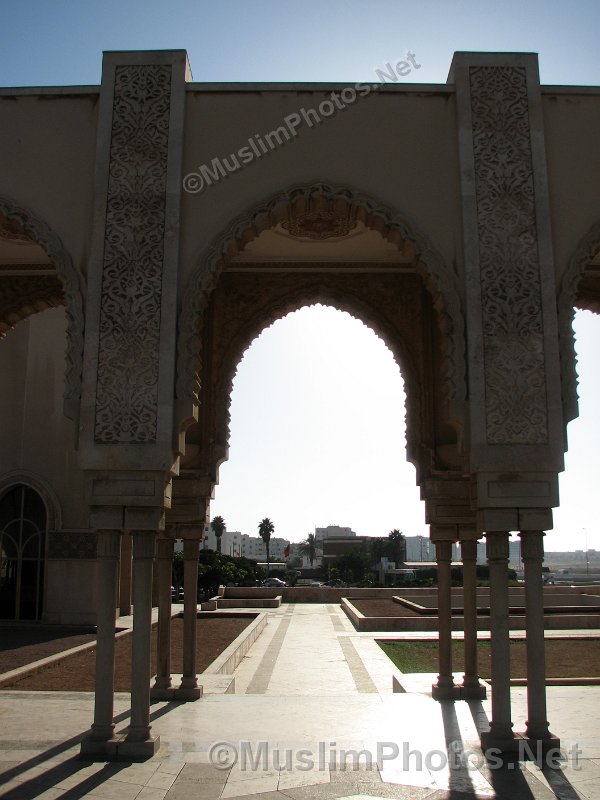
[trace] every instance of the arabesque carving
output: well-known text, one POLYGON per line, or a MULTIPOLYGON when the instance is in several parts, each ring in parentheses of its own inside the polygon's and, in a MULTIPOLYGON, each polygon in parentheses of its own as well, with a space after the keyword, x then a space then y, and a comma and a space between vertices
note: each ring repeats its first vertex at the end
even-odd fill
POLYGON ((208 299, 220 273, 230 260, 263 231, 309 211, 318 210, 361 222, 368 228, 378 231, 386 239, 394 243, 406 254, 412 254, 417 270, 422 276, 432 299, 443 341, 443 379, 452 417, 459 422, 463 421, 465 395, 464 346, 464 320, 459 297, 457 276, 444 262, 431 245, 392 209, 378 202, 366 194, 347 187, 336 187, 322 182, 295 186, 276 194, 237 218, 208 247, 185 288, 179 328, 177 398, 196 407, 199 403, 202 342, 201 337, 202 323, 208 299))
POLYGON ((79 412, 79 403, 81 395, 81 387, 83 356, 84 315, 83 304, 84 286, 83 279, 74 266, 71 258, 57 234, 30 210, 8 197, 0 197, 0 214, 26 232, 44 249, 55 268, 64 290, 67 321, 67 342, 65 360, 64 414, 69 418, 76 419, 79 412))
POLYGON ((99 443, 155 442, 157 432, 160 325, 171 77, 171 66, 145 65, 141 66, 124 66, 116 68, 102 279, 95 430, 95 440, 99 443))
POLYGON ((63 287, 58 277, 46 275, 36 276, 17 276, 5 278, 0 274, 0 338, 20 321, 25 319, 35 313, 54 307, 65 306, 63 287))
POLYGON ((576 366, 577 362, 573 329, 573 323, 579 286, 586 268, 600 251, 600 221, 597 221, 588 231, 569 260, 569 264, 562 281, 558 301, 559 337, 563 394, 562 398, 565 423, 575 419, 578 415, 577 371, 576 366))
POLYGON ((478 67, 470 67, 474 161, 475 167, 484 353, 486 432, 489 445, 545 444, 548 439, 548 424, 541 286, 538 252, 526 77, 523 67, 478 67))

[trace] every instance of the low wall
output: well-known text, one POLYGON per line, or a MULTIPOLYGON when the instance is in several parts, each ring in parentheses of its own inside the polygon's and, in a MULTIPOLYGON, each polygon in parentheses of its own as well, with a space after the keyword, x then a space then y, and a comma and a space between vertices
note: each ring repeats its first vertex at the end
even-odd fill
POLYGON ((267 623, 267 616, 263 613, 258 613, 256 617, 236 638, 206 669, 202 674, 232 674, 235 670, 250 648, 260 635, 264 629, 267 623))
MULTIPOLYGON (((437 631, 439 627, 438 616, 374 617, 366 616, 356 609, 350 600, 343 598, 341 604, 343 610, 357 630, 369 632, 378 631, 437 631)), ((563 630, 596 629, 600 628, 600 614, 557 614, 545 615, 544 622, 544 630, 563 630)), ((509 616, 509 629, 514 630, 525 630, 526 617, 519 614, 509 616)), ((464 631, 464 616, 452 616, 451 628, 454 631, 464 631)), ((490 630, 489 616, 477 617, 477 630, 490 630)))
POLYGON ((281 595, 283 603, 340 603, 343 597, 367 599, 391 598, 401 591, 403 596, 419 597, 419 593, 431 594, 432 588, 419 589, 391 588, 376 587, 372 588, 309 586, 299 586, 297 587, 276 587, 272 588, 260 587, 219 587, 219 596, 226 599, 243 598, 247 599, 262 598, 270 598, 281 595))

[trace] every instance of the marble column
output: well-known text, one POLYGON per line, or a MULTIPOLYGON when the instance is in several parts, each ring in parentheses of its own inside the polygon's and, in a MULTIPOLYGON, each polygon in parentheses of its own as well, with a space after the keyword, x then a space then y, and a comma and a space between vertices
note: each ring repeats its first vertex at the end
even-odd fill
POLYGON ((97 630, 94 720, 89 736, 81 742, 81 754, 87 757, 94 756, 109 757, 116 752, 116 739, 114 735, 114 676, 115 630, 120 530, 98 530, 97 535, 97 630))
POLYGON ((491 660, 491 680, 492 688, 491 695, 492 718, 490 722, 490 731, 481 735, 483 749, 498 748, 503 751, 511 750, 515 741, 511 716, 510 677, 509 601, 508 579, 509 545, 509 533, 505 531, 487 531, 486 535, 489 572, 491 660))
POLYGON ((170 699, 173 695, 171 672, 171 586, 174 544, 174 538, 160 538, 157 543, 156 572, 156 579, 158 586, 158 619, 157 642, 157 670, 155 683, 150 694, 153 699, 170 699))
POLYGON ((526 614, 527 686, 528 719, 526 725, 526 734, 530 739, 543 740, 551 738, 547 717, 545 675, 544 605, 542 568, 543 560, 543 531, 521 531, 521 554, 524 565, 526 614))
POLYGON ((131 614, 132 573, 132 538, 131 534, 127 532, 123 532, 121 539, 120 566, 119 595, 119 612, 121 616, 127 616, 131 614))
POLYGON ((196 700, 202 696, 202 687, 198 685, 196 651, 198 566, 200 542, 198 535, 193 538, 184 538, 184 630, 183 653, 183 674, 180 687, 175 690, 175 697, 180 700, 196 700))
POLYGON ((156 534, 151 531, 133 531, 133 581, 134 585, 133 602, 132 672, 131 699, 131 718, 126 740, 119 745, 119 755, 142 756, 152 755, 159 748, 159 737, 151 737, 150 712, 151 644, 152 592, 153 566, 156 547, 156 534))
POLYGON ((463 684, 461 688, 461 697, 465 699, 481 699, 486 697, 486 688, 480 683, 478 675, 477 634, 477 586, 476 575, 477 539, 464 539, 460 541, 463 575, 464 645, 464 660, 465 666, 463 684))
POLYGON ((438 623, 439 627, 438 638, 439 673, 437 682, 432 686, 432 698, 437 699, 453 699, 458 696, 457 689, 454 684, 452 666, 452 620, 451 597, 451 565, 452 541, 446 540, 435 540, 438 588, 438 623))

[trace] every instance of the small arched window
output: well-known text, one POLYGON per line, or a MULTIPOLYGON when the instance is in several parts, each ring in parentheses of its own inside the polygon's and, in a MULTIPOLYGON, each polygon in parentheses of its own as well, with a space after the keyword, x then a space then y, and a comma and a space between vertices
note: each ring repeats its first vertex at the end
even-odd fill
POLYGON ((37 620, 41 618, 42 608, 45 546, 47 522, 47 516, 45 504, 39 494, 29 486, 18 484, 7 489, 0 497, 0 618, 7 619, 37 620))

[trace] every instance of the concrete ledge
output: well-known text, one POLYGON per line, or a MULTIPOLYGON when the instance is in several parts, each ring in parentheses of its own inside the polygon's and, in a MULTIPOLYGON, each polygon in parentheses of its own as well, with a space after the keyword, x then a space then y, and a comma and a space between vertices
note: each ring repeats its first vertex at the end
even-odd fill
MULTIPOLYGON (((349 598, 343 597, 341 603, 341 607, 357 630, 366 632, 425 631, 438 631, 439 624, 437 615, 411 616, 399 617, 366 616, 356 609, 349 598)), ((600 615, 583 613, 579 614, 563 614, 559 613, 545 616, 544 626, 545 630, 577 630, 596 629, 600 628, 600 615)), ((514 615, 509 617, 509 630, 526 630, 526 619, 524 615, 514 615)), ((453 616, 451 627, 452 631, 464 631, 464 616, 453 616)), ((483 616, 477 618, 477 631, 488 631, 490 627, 489 616, 483 616)))
MULTIPOLYGON (((15 669, 1 674, 0 677, 0 688, 30 675, 41 671, 74 655, 94 649, 97 645, 97 641, 95 637, 92 641, 59 652, 52 655, 15 669)), ((132 628, 117 629, 115 636, 115 640, 132 634, 132 628)))
MULTIPOLYGON (((282 600, 281 594, 274 597, 258 598, 234 598, 224 597, 212 598, 209 603, 214 603, 214 609, 210 610, 230 608, 280 608, 282 600)), ((202 604, 202 610, 204 610, 204 604, 202 604)))
POLYGON ((263 631, 267 623, 267 615, 264 613, 258 613, 256 617, 236 638, 207 668, 202 675, 225 675, 233 673, 252 645, 257 639, 263 631))

